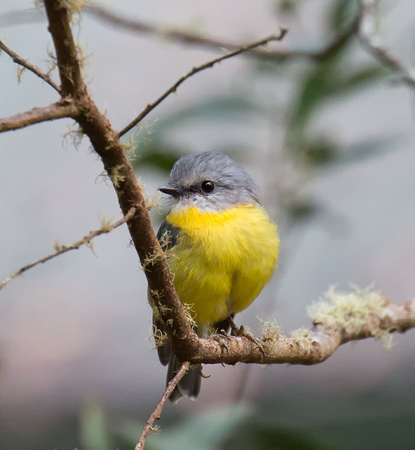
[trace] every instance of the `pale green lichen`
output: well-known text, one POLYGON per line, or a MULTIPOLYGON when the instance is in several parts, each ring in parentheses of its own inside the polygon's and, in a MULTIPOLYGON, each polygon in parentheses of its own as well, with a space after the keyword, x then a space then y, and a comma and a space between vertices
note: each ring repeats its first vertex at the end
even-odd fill
POLYGON ((267 321, 258 317, 258 319, 262 324, 262 329, 261 333, 264 340, 265 341, 276 341, 281 337, 280 332, 280 328, 279 326, 275 320, 269 321, 267 321))
POLYGON ((192 304, 182 303, 183 307, 186 318, 190 325, 190 326, 195 327, 196 327, 195 316, 196 316, 194 311, 193 308, 194 304, 192 304))
POLYGON ((61 252, 64 248, 64 246, 57 241, 55 241, 53 245, 54 248, 57 253, 61 252))
POLYGON ((154 266, 159 259, 164 257, 163 249, 159 248, 155 250, 154 251, 154 252, 150 254, 143 260, 142 267, 144 271, 150 266, 154 266))
POLYGON ((111 168, 111 173, 109 173, 109 176, 115 187, 115 188, 119 188, 121 184, 125 181, 126 177, 124 173, 124 166, 122 165, 118 165, 111 168))
POLYGON ((100 226, 100 231, 104 232, 108 232, 112 230, 113 228, 114 219, 112 218, 104 217, 100 219, 100 223, 101 227, 100 226))
POLYGON ((303 348, 304 348, 307 354, 310 354, 312 349, 312 345, 315 340, 311 333, 312 333, 311 330, 304 327, 298 329, 291 332, 291 338, 295 343, 299 344, 303 348))
POLYGON ((372 336, 381 340, 386 348, 391 346, 392 334, 387 330, 380 329, 377 325, 376 321, 372 321, 374 316, 383 319, 385 315, 385 308, 389 302, 378 292, 374 291, 370 288, 362 289, 355 287, 353 291, 348 293, 337 292, 333 286, 327 292, 324 297, 309 307, 308 308, 308 313, 314 323, 320 323, 335 327, 356 330, 357 334, 365 327, 372 336))
POLYGON ((154 324, 152 326, 152 332, 150 332, 150 336, 149 337, 150 341, 154 338, 155 348, 161 347, 168 342, 167 333, 161 330, 154 324))

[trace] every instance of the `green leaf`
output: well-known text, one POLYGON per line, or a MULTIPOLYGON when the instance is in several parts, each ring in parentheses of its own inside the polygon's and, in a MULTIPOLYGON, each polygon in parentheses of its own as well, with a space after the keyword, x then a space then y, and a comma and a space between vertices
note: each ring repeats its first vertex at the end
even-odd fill
POLYGON ((292 15, 297 12, 297 11, 299 7, 300 6, 298 2, 294 0, 279 0, 276 9, 278 14, 288 14, 292 15))
POLYGON ((329 19, 329 28, 334 32, 338 33, 344 26, 346 22, 350 22, 358 14, 359 8, 359 3, 355 0, 335 0, 329 19))
POLYGON ((301 142, 311 117, 314 112, 331 92, 333 80, 332 73, 333 75, 334 62, 331 60, 316 65, 311 69, 305 77, 302 84, 299 88, 299 93, 293 107, 289 121, 288 128, 291 135, 290 140, 296 142, 301 142))
POLYGON ((309 219, 316 215, 320 210, 319 206, 315 203, 310 200, 303 200, 299 199, 297 200, 293 200, 288 204, 286 208, 287 212, 292 223, 299 223, 304 222, 309 219))
POLYGON ((347 75, 342 79, 341 77, 338 81, 338 84, 333 94, 346 94, 352 90, 356 90, 361 88, 368 84, 373 83, 383 78, 387 75, 388 71, 384 67, 380 66, 372 65, 365 67, 356 72, 347 75))
POLYGON ((301 153, 305 156, 307 163, 313 166, 322 166, 331 163, 336 160, 337 156, 337 144, 333 140, 328 137, 323 136, 318 138, 311 141, 304 142, 301 148, 301 153))
POLYGON ((388 71, 382 67, 373 65, 367 66, 357 71, 351 73, 347 73, 342 62, 336 59, 332 59, 324 62, 311 69, 303 84, 293 108, 289 123, 290 142, 295 150, 300 146, 304 145, 306 135, 313 116, 323 104, 326 100, 350 94, 368 85, 373 84, 384 77, 388 71))

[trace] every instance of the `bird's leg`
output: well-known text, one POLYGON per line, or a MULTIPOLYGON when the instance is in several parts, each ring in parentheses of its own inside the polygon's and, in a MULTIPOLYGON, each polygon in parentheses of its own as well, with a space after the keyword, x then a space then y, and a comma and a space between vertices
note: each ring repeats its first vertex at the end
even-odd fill
POLYGON ((252 342, 259 348, 263 355, 264 357, 265 355, 265 350, 263 345, 259 340, 254 338, 245 328, 242 324, 239 328, 238 328, 231 317, 228 318, 228 319, 230 327, 231 327, 231 335, 233 336, 240 337, 244 337, 251 341, 252 342))
POLYGON ((229 351, 227 343, 229 336, 228 332, 230 328, 230 322, 228 321, 232 320, 233 315, 231 316, 226 318, 214 324, 212 328, 212 338, 220 344, 221 348, 226 350, 227 352, 229 351))
POLYGON ((218 330, 218 332, 217 333, 212 335, 212 339, 218 342, 222 350, 222 352, 224 348, 228 353, 229 351, 229 347, 228 349, 227 341, 229 337, 225 330, 221 329, 223 330, 218 330))

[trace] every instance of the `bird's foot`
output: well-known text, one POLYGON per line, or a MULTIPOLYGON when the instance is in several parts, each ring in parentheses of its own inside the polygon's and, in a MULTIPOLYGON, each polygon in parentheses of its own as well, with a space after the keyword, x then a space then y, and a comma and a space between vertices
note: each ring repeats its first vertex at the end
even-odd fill
POLYGON ((229 350, 227 342, 229 338, 229 336, 226 332, 225 330, 219 330, 218 333, 211 336, 213 340, 217 341, 219 344, 223 352, 223 350, 226 350, 228 353, 229 351, 229 350))
POLYGON ((264 357, 265 355, 265 350, 263 345, 259 340, 254 338, 246 329, 242 324, 240 327, 237 327, 233 320, 229 318, 230 322, 231 330, 231 335, 233 336, 240 337, 244 337, 253 343, 258 347, 261 352, 264 357))

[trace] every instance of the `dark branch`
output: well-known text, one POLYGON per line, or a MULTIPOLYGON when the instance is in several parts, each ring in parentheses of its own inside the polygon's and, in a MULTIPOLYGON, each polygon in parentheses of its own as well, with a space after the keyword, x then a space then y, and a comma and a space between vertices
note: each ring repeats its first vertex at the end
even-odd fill
POLYGON ((59 102, 55 103, 48 106, 39 108, 33 108, 32 110, 2 119, 0 119, 0 132, 15 130, 26 127, 30 125, 37 124, 42 122, 54 120, 62 118, 75 118, 78 113, 78 108, 70 101, 66 101, 65 99, 59 102))
POLYGON ((33 65, 6 46, 3 41, 0 40, 0 49, 10 56, 15 63, 27 69, 36 75, 47 83, 52 87, 60 94, 61 92, 59 86, 52 80, 50 76, 41 71, 41 69, 34 65, 33 65))
POLYGON ((75 98, 85 95, 86 87, 82 78, 80 63, 78 57, 78 51, 73 39, 71 29, 67 4, 71 3, 58 0, 55 1, 51 0, 44 3, 49 23, 49 30, 52 35, 56 52, 57 62, 61 83, 62 96, 66 97, 70 95, 75 98))
POLYGON ((209 68, 222 61, 247 52, 257 47, 265 45, 272 41, 279 41, 283 39, 287 32, 286 29, 281 28, 279 35, 273 35, 254 43, 241 47, 234 51, 212 60, 202 65, 195 67, 189 72, 183 76, 154 102, 147 105, 147 107, 131 122, 123 129, 118 134, 119 137, 123 136, 141 121, 145 117, 167 97, 171 94, 177 91, 178 87, 185 81, 197 73, 209 68))

